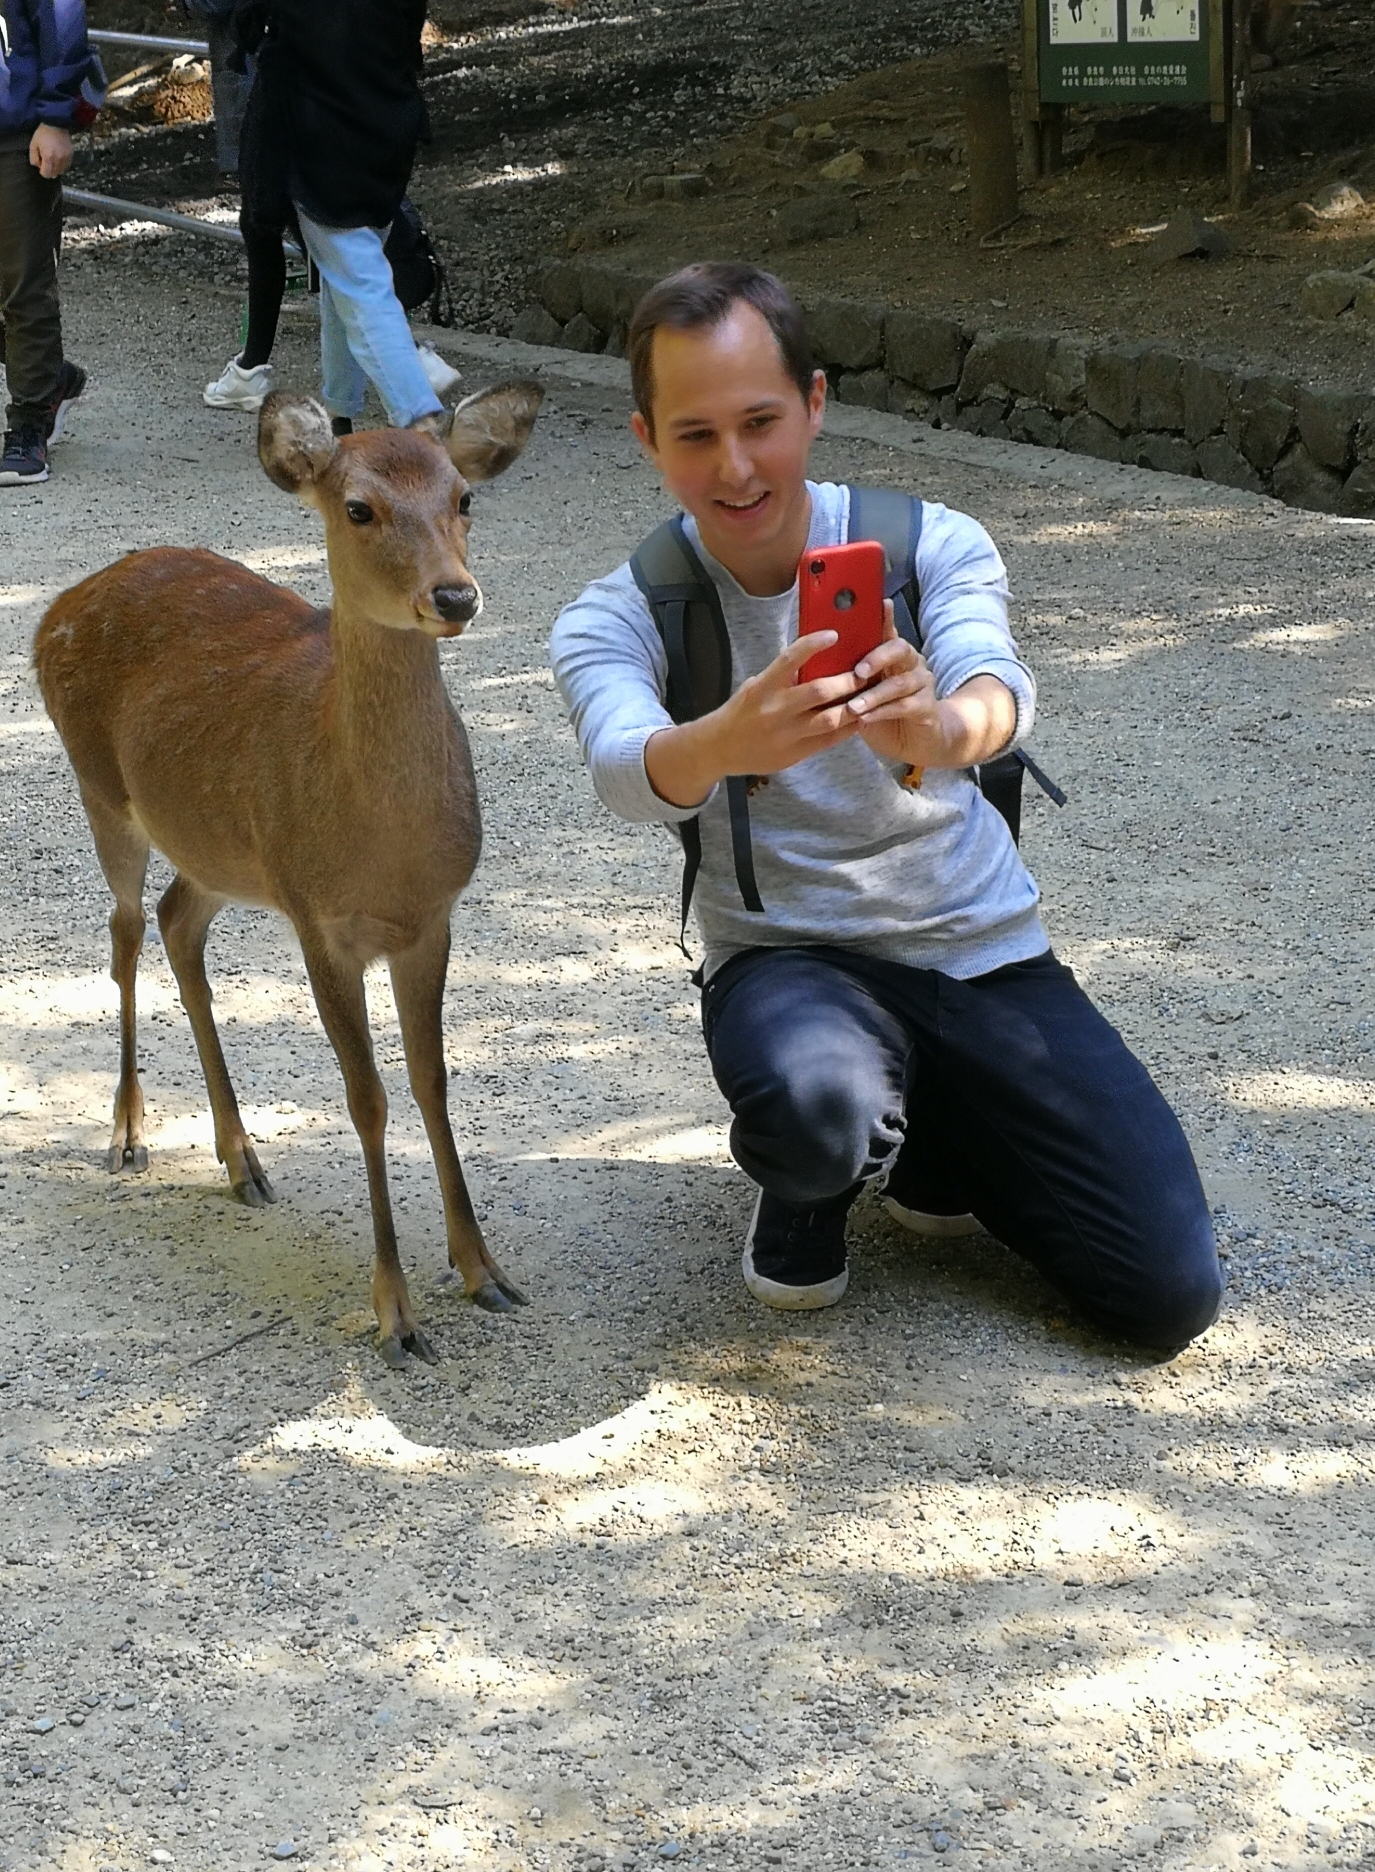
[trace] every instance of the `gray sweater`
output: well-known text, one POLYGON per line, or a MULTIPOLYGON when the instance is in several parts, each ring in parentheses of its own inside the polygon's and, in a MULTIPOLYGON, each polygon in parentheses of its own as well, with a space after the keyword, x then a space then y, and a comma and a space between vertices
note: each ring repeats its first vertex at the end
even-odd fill
MULTIPOLYGON (((708 977, 736 951, 753 946, 835 945, 965 979, 1038 954, 1048 946, 1037 912, 1039 894, 1002 819, 965 772, 928 770, 918 791, 901 787, 898 767, 880 760, 857 737, 773 776, 750 799, 754 864, 764 915, 745 910, 736 885, 725 789, 718 786, 700 808, 684 810, 659 798, 648 781, 643 756, 648 737, 673 723, 665 708, 667 659, 649 610, 626 564, 591 584, 557 616, 550 643, 553 669, 598 795, 612 811, 629 820, 673 825, 700 813, 702 864, 694 899, 708 977)), ((1008 629, 1006 571, 988 534, 969 517, 926 502, 916 559, 923 650, 941 698, 985 672, 1001 680, 1017 700, 1016 746, 1030 731, 1036 690, 1008 629)), ((734 684, 764 669, 797 634, 798 588, 767 598, 751 597, 703 548, 691 518, 687 530, 718 588, 732 645, 734 684)), ((844 543, 848 534, 848 493, 840 485, 808 483, 813 508, 807 550, 844 543)))

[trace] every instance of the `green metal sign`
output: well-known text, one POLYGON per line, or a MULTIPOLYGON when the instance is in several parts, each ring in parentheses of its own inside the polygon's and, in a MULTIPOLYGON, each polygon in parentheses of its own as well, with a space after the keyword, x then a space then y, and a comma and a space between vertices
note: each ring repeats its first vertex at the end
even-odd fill
POLYGON ((1209 0, 1038 0, 1039 97, 1042 102, 1060 104, 1209 102, 1212 95, 1209 0))

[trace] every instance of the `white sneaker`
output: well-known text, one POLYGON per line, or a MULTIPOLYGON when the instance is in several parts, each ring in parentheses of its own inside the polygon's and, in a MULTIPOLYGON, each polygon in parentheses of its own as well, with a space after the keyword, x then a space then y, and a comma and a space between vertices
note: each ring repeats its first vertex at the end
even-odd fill
POLYGON ((904 1207, 891 1197, 884 1195, 882 1199, 883 1208, 903 1226, 913 1232, 932 1237, 955 1238, 971 1236, 982 1232, 982 1226, 973 1214, 953 1215, 935 1215, 904 1207))
POLYGON ((236 356, 228 362, 219 378, 205 387, 202 400, 208 407, 256 412, 272 389, 273 367, 270 362, 247 370, 243 370, 236 356))
POLYGON ((461 373, 451 365, 429 344, 417 345, 418 357, 430 385, 436 395, 442 398, 461 380, 461 373))

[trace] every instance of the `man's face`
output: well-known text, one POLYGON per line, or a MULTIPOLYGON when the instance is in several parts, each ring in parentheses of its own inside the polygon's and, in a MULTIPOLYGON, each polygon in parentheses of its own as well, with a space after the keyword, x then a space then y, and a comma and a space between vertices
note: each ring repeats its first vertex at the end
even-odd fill
POLYGON ((806 401, 786 369, 775 337, 754 307, 739 302, 719 325, 683 331, 660 327, 654 335, 652 359, 654 433, 637 411, 631 426, 671 494, 697 521, 705 547, 730 570, 752 572, 790 553, 788 573, 805 546, 808 509, 804 487, 808 453, 824 415, 825 379, 819 371, 806 401))

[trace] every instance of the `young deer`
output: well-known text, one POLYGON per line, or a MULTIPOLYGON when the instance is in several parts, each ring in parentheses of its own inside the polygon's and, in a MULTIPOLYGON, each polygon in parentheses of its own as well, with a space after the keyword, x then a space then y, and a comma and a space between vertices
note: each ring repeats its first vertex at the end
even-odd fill
POLYGON ((480 855, 480 821, 468 741, 442 680, 435 640, 459 634, 483 604, 466 562, 471 483, 499 475, 524 449, 543 394, 538 384, 516 381, 460 403, 443 443, 421 431, 378 430, 336 440, 319 404, 274 394, 261 409, 257 449, 268 476, 322 514, 334 600, 328 612, 210 552, 166 548, 134 553, 58 597, 39 626, 33 654, 42 695, 74 768, 102 868, 114 895, 112 974, 121 994, 121 1065, 108 1167, 147 1168, 135 1039, 135 975, 145 924, 141 902, 150 844, 165 854, 178 872, 157 907, 161 933, 196 1040, 214 1117, 216 1148, 237 1197, 251 1206, 275 1200, 238 1110, 214 1021, 203 956, 208 927, 226 900, 272 907, 295 926, 320 1017, 338 1058, 367 1170, 376 1248, 372 1293, 385 1360, 435 1356, 414 1315, 397 1250, 385 1165, 386 1098, 374 1064, 362 978, 371 959, 387 957, 411 1085, 423 1117, 443 1195, 449 1258, 476 1304, 499 1311, 524 1298, 487 1251, 466 1187, 448 1116, 441 1022, 452 908, 480 855))

